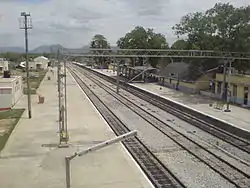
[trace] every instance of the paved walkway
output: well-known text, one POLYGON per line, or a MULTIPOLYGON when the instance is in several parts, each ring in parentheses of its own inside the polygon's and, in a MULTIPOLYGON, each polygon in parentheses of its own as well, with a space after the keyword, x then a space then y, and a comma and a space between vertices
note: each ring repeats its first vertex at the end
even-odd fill
MULTIPOLYGON (((86 97, 80 90, 70 75, 68 73, 68 80, 67 84, 68 92, 68 121, 71 147, 58 149, 60 148, 55 147, 59 140, 57 132, 58 128, 58 106, 56 77, 52 75, 52 80, 45 79, 42 83, 39 91, 45 98, 45 104, 37 104, 37 96, 32 96, 32 119, 27 119, 27 111, 24 112, 23 116, 14 130, 5 147, 0 154, 0 188, 29 188, 33 187, 40 188, 60 188, 65 187, 65 176, 64 157, 95 144, 114 137, 114 135, 86 97)), ((120 144, 116 144, 109 147, 88 155, 76 158, 71 162, 72 182, 72 188, 83 187, 90 188, 105 187, 134 188, 152 187, 120 144)), ((26 107, 27 103, 25 96, 15 107, 26 107)))
MULTIPOLYGON (((209 104, 212 104, 216 101, 212 99, 204 96, 198 95, 186 94, 176 90, 165 87, 159 86, 158 84, 150 83, 134 83, 131 85, 137 86, 144 89, 161 96, 166 98, 177 102, 204 113, 209 115, 233 125, 241 129, 245 130, 250 131, 250 117, 249 119, 250 111, 248 110, 237 106, 231 105, 230 106, 231 112, 225 112, 221 110, 216 109, 213 107, 209 107, 209 104)), ((111 76, 116 76, 116 72, 114 72, 111 70, 103 69, 105 70, 98 69, 94 69, 94 70, 106 75, 111 76)))

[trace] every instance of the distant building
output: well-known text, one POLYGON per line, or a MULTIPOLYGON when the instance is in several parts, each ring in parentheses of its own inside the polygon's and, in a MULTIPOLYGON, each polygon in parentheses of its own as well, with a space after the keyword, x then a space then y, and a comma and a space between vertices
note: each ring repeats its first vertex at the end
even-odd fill
MULTIPOLYGON (((29 69, 47 69, 49 64, 50 64, 50 60, 47 58, 43 56, 40 56, 36 58, 32 61, 29 61, 29 69)), ((25 62, 20 62, 20 65, 19 63, 18 67, 23 68, 27 67, 26 66, 26 62, 24 61, 25 62)))
POLYGON ((38 69, 47 69, 50 62, 49 59, 43 56, 38 56, 40 57, 35 58, 33 62, 35 63, 35 68, 38 69))
POLYGON ((3 110, 8 110, 12 108, 21 98, 23 95, 23 86, 22 77, 20 76, 15 76, 17 77, 5 78, 0 78, 0 111, 3 110))
POLYGON ((164 77, 163 84, 161 80, 160 83, 170 88, 189 93, 198 93, 202 90, 208 90, 210 87, 210 81, 213 77, 213 73, 211 72, 201 72, 198 74, 194 75, 190 75, 190 68, 188 64, 184 62, 174 62, 165 66, 161 66, 160 71, 159 69, 158 75, 164 77), (190 76, 191 77, 193 78, 191 80, 190 76))
POLYGON ((9 70, 9 62, 6 60, 2 58, 0 58, 0 73, 4 73, 2 72, 9 70))

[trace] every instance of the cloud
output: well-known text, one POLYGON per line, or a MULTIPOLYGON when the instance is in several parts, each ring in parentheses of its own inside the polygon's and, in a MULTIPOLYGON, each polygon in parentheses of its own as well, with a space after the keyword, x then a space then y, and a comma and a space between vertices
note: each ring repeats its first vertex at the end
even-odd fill
MULTIPOLYGON (((61 44, 67 47, 80 47, 89 43, 93 35, 97 33, 103 34, 107 37, 111 44, 115 44, 117 39, 132 29, 137 25, 153 28, 158 32, 165 34, 170 44, 176 39, 171 29, 174 24, 179 22, 181 17, 190 12, 199 11, 203 11, 213 6, 218 0, 203 1, 199 0, 114 0, 90 0, 92 1, 79 0, 0 0, 0 46, 23 46, 24 40, 23 31, 19 29, 19 25, 18 20, 22 11, 30 12, 32 16, 33 29, 29 31, 29 39, 30 47, 33 48, 40 45, 61 44)), ((244 6, 249 4, 249 0, 230 0, 236 6, 244 6)), ((225 0, 222 0, 219 2, 230 2, 225 0)))

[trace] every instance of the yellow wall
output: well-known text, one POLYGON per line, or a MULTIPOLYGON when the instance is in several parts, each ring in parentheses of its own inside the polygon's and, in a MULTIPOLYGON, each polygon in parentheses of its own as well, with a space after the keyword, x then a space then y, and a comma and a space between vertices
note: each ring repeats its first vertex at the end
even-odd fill
MULTIPOLYGON (((243 85, 250 86, 250 76, 246 75, 231 75, 230 78, 230 83, 231 83, 239 85, 243 85)), ((223 83, 223 74, 216 74, 216 81, 222 81, 223 83)), ((225 78, 228 79, 228 77, 225 78)))
MULTIPOLYGON (((229 83, 230 81, 230 89, 232 96, 237 98, 236 102, 240 104, 243 104, 244 96, 244 87, 248 87, 248 101, 250 101, 250 76, 246 75, 231 75, 230 78, 229 83), (237 96, 233 96, 233 85, 237 85, 237 96)), ((223 82, 223 74, 216 74, 216 81, 219 82, 217 81, 223 82)), ((217 89, 217 82, 216 84, 216 92, 218 95, 217 89)), ((226 81, 228 81, 228 78, 226 78, 226 81)))
MULTIPOLYGON (((195 82, 188 82, 180 81, 179 84, 180 87, 184 87, 194 91, 200 91, 198 90, 208 89, 209 87, 209 78, 208 76, 204 76, 202 77, 198 80, 195 82)), ((177 84, 177 80, 176 79, 172 79, 171 82, 172 85, 176 85, 177 84)), ((169 83, 169 79, 165 79, 165 82, 169 83)))
POLYGON ((196 89, 196 84, 195 83, 191 83, 185 82, 180 81, 179 85, 182 86, 192 89, 196 89))

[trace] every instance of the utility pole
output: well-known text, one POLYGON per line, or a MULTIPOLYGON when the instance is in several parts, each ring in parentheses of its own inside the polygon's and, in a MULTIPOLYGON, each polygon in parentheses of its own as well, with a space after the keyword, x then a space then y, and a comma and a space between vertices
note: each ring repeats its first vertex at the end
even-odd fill
POLYGON ((29 119, 32 118, 31 109, 31 100, 30 91, 29 74, 29 69, 28 52, 28 29, 32 29, 32 22, 30 13, 23 12, 22 11, 21 16, 25 18, 24 19, 20 19, 20 29, 24 29, 25 31, 25 51, 26 67, 26 75, 27 87, 28 103, 28 113, 29 119))
POLYGON ((226 99, 225 91, 226 91, 225 87, 226 85, 226 80, 227 66, 227 62, 228 61, 224 60, 223 67, 223 81, 222 85, 221 98, 224 102, 226 99))
MULTIPOLYGON (((120 65, 118 61, 117 63, 117 71, 116 84, 117 84, 116 93, 119 94, 119 84, 120 80, 119 82, 120 77, 119 79, 120 69, 120 65)), ((116 61, 115 57, 114 59, 114 63, 116 61)))
POLYGON ((230 105, 231 91, 230 85, 231 71, 232 62, 230 59, 228 72, 227 81, 228 85, 227 86, 227 108, 223 111, 227 112, 231 112, 229 105, 230 105))

